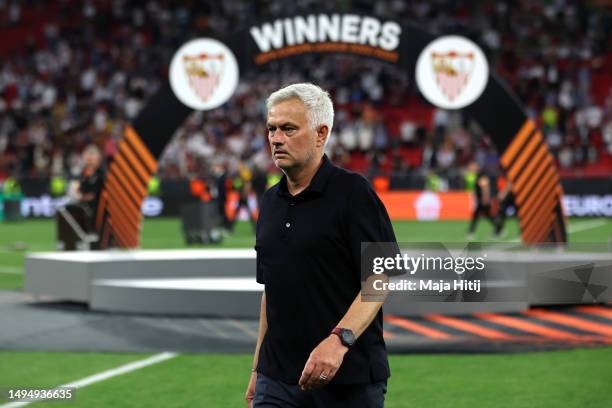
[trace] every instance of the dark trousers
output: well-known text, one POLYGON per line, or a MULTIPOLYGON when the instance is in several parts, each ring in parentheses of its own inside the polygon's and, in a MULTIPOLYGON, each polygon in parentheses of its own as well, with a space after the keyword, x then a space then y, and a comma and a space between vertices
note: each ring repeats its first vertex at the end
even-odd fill
POLYGON ((495 217, 491 213, 491 206, 479 203, 478 203, 472 215, 472 216, 468 231, 470 233, 474 233, 476 228, 477 223, 481 215, 486 216, 494 226, 495 232, 497 235, 501 230, 500 225, 497 221, 495 217))
POLYGON ((509 194, 500 202, 499 209, 496 216, 496 225, 499 231, 503 229, 507 216, 507 211, 509 207, 513 205, 513 194, 509 194))
POLYGON ((231 227, 232 231, 234 226, 237 221, 240 210, 244 207, 245 208, 247 212, 254 232, 255 232, 256 228, 257 219, 256 218, 250 207, 249 208, 248 198, 242 198, 242 196, 239 200, 238 204, 235 211, 235 215, 231 225, 231 227))
POLYGON ((302 391, 298 385, 288 384, 274 380, 261 374, 258 374, 252 408, 383 408, 387 385, 386 381, 371 384, 343 385, 331 384, 316 390, 302 391))
POLYGON ((226 196, 219 196, 217 199, 217 205, 219 213, 220 216, 222 220, 222 224, 225 229, 231 229, 232 225, 232 223, 227 216, 226 210, 226 206, 227 200, 226 196))
POLYGON ((95 210, 97 207, 97 203, 93 202, 81 202, 76 204, 70 204, 66 205, 66 209, 75 219, 81 228, 87 233, 95 233, 96 231, 95 225, 96 215, 95 210))

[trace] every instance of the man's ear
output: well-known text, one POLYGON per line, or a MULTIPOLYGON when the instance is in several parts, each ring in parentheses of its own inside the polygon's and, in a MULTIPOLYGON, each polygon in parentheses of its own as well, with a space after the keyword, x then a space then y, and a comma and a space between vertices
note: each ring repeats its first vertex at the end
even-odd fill
POLYGON ((329 127, 326 125, 321 125, 317 130, 317 134, 316 145, 317 147, 324 146, 326 141, 329 136, 329 127))

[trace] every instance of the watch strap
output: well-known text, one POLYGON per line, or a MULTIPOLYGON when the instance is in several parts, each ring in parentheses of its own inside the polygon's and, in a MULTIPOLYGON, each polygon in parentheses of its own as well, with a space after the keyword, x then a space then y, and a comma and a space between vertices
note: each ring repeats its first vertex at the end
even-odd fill
POLYGON ((332 331, 331 333, 337 335, 343 345, 349 348, 351 348, 353 344, 350 344, 346 342, 343 336, 343 332, 346 331, 350 332, 352 335, 352 331, 349 329, 347 329, 339 327, 335 327, 332 331))

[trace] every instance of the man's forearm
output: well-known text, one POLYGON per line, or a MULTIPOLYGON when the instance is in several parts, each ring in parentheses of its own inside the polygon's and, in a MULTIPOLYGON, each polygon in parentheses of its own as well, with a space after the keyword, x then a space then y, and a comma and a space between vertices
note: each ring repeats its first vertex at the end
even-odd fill
POLYGON ((257 342, 253 360, 253 369, 256 369, 257 366, 260 347, 264 337, 267 330, 266 302, 266 297, 265 292, 262 295, 260 307, 260 314, 258 334, 257 342))
MULTIPOLYGON (((330 333, 311 353, 305 365, 298 383, 303 390, 314 389, 320 387, 333 379, 337 371, 341 365, 345 354, 349 349, 341 340, 339 336, 330 333)), ((362 296, 361 290, 357 295, 346 313, 337 325, 339 327, 351 330, 357 339, 368 327, 372 322, 382 306, 388 295, 389 291, 382 291, 376 295, 380 301, 363 301, 362 296)))
POLYGON ((353 332, 357 339, 367 328, 371 323, 382 306, 384 301, 377 302, 371 301, 363 301, 361 292, 359 292, 347 312, 338 324, 338 327, 349 329, 353 332))
MULTIPOLYGON (((341 343, 340 337, 331 334, 326 338, 311 352, 300 377, 299 384, 303 390, 317 388, 325 384, 333 378, 342 363, 345 353, 348 352, 348 347, 341 343), (324 373, 325 377, 321 377, 324 373)), ((371 323, 380 309, 384 301, 376 302, 363 302, 361 291, 353 301, 347 312, 338 324, 338 326, 352 331, 356 338, 360 336, 367 328, 371 323)))

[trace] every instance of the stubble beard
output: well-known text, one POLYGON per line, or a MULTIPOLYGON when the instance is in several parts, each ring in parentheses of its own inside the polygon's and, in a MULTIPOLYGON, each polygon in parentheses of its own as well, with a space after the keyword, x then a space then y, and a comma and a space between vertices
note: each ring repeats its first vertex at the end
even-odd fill
POLYGON ((315 157, 316 153, 315 149, 311 149, 306 155, 304 161, 300 162, 296 162, 295 160, 291 160, 291 164, 286 165, 282 165, 278 162, 284 160, 282 159, 275 161, 276 167, 280 169, 284 174, 291 178, 292 175, 296 175, 300 173, 303 169, 307 167, 313 159, 315 157))

